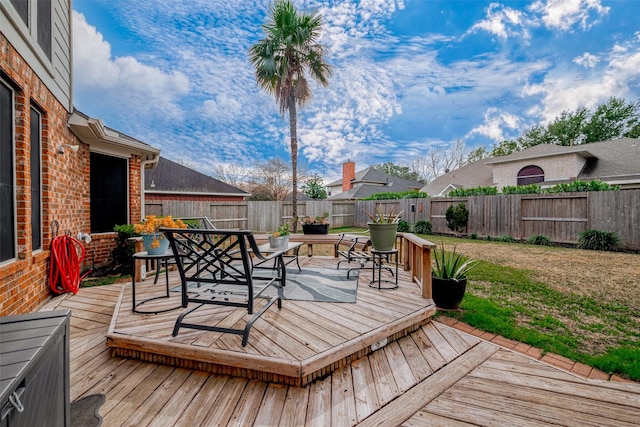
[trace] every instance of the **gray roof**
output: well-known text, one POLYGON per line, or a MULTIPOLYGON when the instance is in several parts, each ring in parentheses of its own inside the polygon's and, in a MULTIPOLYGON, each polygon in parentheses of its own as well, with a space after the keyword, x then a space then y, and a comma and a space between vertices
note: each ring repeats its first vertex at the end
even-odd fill
MULTIPOLYGON (((615 178, 620 179, 640 180, 640 139, 626 138, 598 142, 567 147, 549 144, 541 144, 506 156, 484 159, 471 163, 439 177, 432 181, 422 189, 430 195, 437 195, 450 185, 465 188, 470 188, 480 186, 494 186, 492 165, 528 159, 535 160, 543 158, 575 153, 588 160, 577 178, 583 180, 600 179, 604 181, 610 181, 615 178)), ((553 184, 557 182, 550 181, 546 184, 553 184)))
MULTIPOLYGON (((332 200, 348 200, 365 198, 377 193, 386 192, 402 192, 412 190, 420 189, 423 184, 417 181, 409 180, 393 176, 383 172, 375 170, 372 166, 362 171, 356 173, 355 177, 352 181, 354 187, 351 189, 332 196, 327 199, 332 200)), ((342 183, 342 179, 331 183, 327 186, 334 186, 342 183)))
POLYGON ((487 163, 496 159, 492 158, 486 158, 470 163, 450 172, 436 178, 423 187, 422 191, 426 192, 429 196, 437 196, 449 186, 457 188, 471 188, 479 186, 493 186, 493 167, 487 163))
POLYGON ((167 193, 190 194, 197 193, 209 195, 244 196, 248 196, 248 193, 233 186, 160 156, 157 167, 146 172, 145 177, 145 192, 150 193, 167 193))

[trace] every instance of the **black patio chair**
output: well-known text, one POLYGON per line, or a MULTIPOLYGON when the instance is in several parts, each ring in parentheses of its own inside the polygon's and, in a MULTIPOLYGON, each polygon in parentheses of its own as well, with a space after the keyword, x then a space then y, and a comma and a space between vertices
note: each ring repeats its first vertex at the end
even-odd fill
POLYGON ((337 269, 340 269, 340 264, 344 262, 350 264, 353 262, 359 262, 359 267, 350 267, 347 273, 348 278, 351 272, 351 271, 365 268, 367 262, 373 259, 373 255, 370 251, 371 245, 370 237, 368 234, 360 233, 341 233, 340 238, 335 245, 335 251, 341 259, 337 265, 337 269))
POLYGON ((274 303, 281 309, 282 286, 286 284, 286 270, 283 257, 284 251, 273 252, 267 256, 262 255, 251 231, 243 230, 198 229, 162 229, 170 242, 181 280, 182 307, 187 309, 177 318, 172 335, 176 336, 181 328, 186 328, 242 335, 242 345, 246 346, 253 323, 274 303), (205 305, 217 305, 244 308, 250 316, 243 329, 216 326, 211 324, 186 322, 184 318, 205 305), (261 275, 254 274, 254 260, 262 263, 271 259, 277 259, 274 271, 260 270, 261 275), (254 313, 255 303, 259 297, 267 302, 258 312, 254 313), (277 296, 266 295, 264 291, 270 287, 275 287, 277 296), (196 303, 194 307, 187 308, 190 303, 196 303))

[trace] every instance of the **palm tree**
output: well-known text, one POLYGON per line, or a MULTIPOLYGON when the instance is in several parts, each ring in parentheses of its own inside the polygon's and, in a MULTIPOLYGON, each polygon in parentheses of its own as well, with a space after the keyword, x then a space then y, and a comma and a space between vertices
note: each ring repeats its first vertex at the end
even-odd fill
POLYGON ((297 106, 303 107, 312 97, 307 74, 319 83, 326 87, 332 72, 331 67, 324 60, 325 47, 317 42, 321 28, 321 16, 315 11, 310 13, 298 12, 290 0, 277 0, 270 8, 270 17, 262 27, 266 37, 250 48, 250 60, 255 69, 257 83, 268 93, 274 94, 279 105, 280 113, 284 117, 285 110, 289 112, 293 194, 293 207, 294 231, 297 230, 297 155, 298 151, 297 130, 297 106))

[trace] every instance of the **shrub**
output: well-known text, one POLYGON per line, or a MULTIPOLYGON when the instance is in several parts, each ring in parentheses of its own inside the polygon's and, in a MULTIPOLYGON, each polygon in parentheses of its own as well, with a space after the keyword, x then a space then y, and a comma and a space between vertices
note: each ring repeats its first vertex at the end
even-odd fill
POLYGON ((529 184, 531 185, 517 186, 506 186, 502 188, 502 194, 538 194, 542 193, 542 187, 538 184, 529 184))
POLYGON ((408 232, 410 231, 410 227, 408 222, 405 220, 401 220, 398 222, 398 226, 397 231, 400 232, 408 232))
POLYGON ((468 237, 473 240, 477 240, 478 239, 478 235, 477 233, 473 233, 468 237))
POLYGON ((619 185, 610 185, 597 179, 594 179, 590 181, 586 181, 576 180, 569 183, 564 183, 558 184, 546 190, 549 193, 574 192, 603 191, 612 191, 619 190, 619 185))
POLYGON ((448 208, 445 215, 447 223, 448 228, 456 234, 464 230, 468 224, 469 212, 464 204, 465 203, 460 203, 454 207, 453 205, 448 208))
POLYGON ((397 199, 420 198, 427 198, 429 197, 427 193, 415 190, 410 190, 402 192, 383 192, 374 194, 362 200, 380 200, 397 199))
POLYGON ((471 196, 494 195, 498 195, 497 187, 485 187, 479 186, 477 187, 469 188, 455 189, 448 193, 448 197, 461 197, 471 196))
POLYGON ((616 233, 599 230, 587 230, 579 234, 578 244, 578 248, 583 249, 607 251, 616 251, 619 247, 619 239, 616 233))
POLYGON ((139 234, 135 232, 134 225, 130 224, 126 224, 124 225, 118 225, 114 226, 114 230, 117 234, 116 241, 116 245, 112 250, 109 258, 110 266, 110 270, 115 273, 125 274, 129 274, 133 268, 132 257, 135 251, 135 243, 128 240, 132 237, 139 236, 139 234))
POLYGON ((421 221, 417 221, 414 225, 414 233, 419 234, 432 234, 432 224, 430 221, 424 220, 419 220, 421 221))
POLYGON ((527 245, 528 244, 539 245, 548 246, 552 246, 553 244, 551 240, 546 236, 542 235, 534 235, 530 237, 526 240, 527 245))
POLYGON ((515 238, 509 235, 503 235, 495 238, 494 240, 498 242, 512 243, 516 243, 517 241, 515 238))

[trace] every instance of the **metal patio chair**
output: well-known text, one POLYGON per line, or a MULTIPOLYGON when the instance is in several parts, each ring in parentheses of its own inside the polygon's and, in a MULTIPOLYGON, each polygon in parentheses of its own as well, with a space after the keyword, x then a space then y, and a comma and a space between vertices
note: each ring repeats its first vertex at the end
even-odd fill
POLYGON ((282 288, 286 281, 286 270, 283 257, 284 251, 276 251, 265 257, 260 251, 251 231, 243 230, 198 229, 161 229, 169 239, 181 280, 182 307, 187 309, 177 318, 172 335, 176 336, 181 328, 186 328, 242 335, 242 345, 246 346, 253 323, 276 302, 279 310, 282 306, 282 288), (192 313, 205 305, 216 305, 236 307, 246 309, 249 317, 243 329, 224 327, 206 323, 206 318, 199 317, 200 323, 187 322, 185 318, 192 313), (261 274, 254 274, 254 261, 262 263, 272 259, 276 260, 275 269, 271 271, 259 270, 261 274), (254 305, 259 297, 267 302, 256 314, 254 305), (275 287, 277 296, 266 295, 265 291, 271 287, 275 287), (193 307, 188 307, 190 303, 195 303, 193 307))

